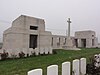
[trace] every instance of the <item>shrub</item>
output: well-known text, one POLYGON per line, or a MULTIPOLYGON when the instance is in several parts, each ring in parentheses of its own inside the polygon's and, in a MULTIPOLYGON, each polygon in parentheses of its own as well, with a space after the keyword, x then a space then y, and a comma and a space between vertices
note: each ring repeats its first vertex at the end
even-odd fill
POLYGON ((45 55, 45 52, 42 52, 44 53, 39 55, 43 56, 45 55))
POLYGON ((27 54, 27 57, 29 57, 29 54, 27 54))
POLYGON ((100 75, 100 64, 99 66, 100 62, 99 60, 98 62, 99 56, 98 58, 99 55, 95 56, 90 58, 90 62, 91 63, 87 64, 86 69, 87 74, 92 75, 100 75))
POLYGON ((21 58, 25 57, 25 53, 21 51, 21 53, 19 53, 19 57, 21 58))
POLYGON ((53 50, 53 54, 57 54, 57 51, 55 50, 53 50))
POLYGON ((8 52, 5 52, 5 49, 3 53, 1 53, 1 60, 4 60, 8 58, 8 52))

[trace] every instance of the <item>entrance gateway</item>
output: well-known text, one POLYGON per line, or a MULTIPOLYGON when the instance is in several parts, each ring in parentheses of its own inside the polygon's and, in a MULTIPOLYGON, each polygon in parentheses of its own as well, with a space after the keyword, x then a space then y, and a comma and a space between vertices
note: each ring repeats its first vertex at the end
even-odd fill
POLYGON ((37 38, 38 36, 37 35, 33 35, 31 34, 30 36, 29 47, 34 49, 37 48, 37 38))
POLYGON ((86 48, 86 39, 81 39, 82 47, 85 48, 86 48))

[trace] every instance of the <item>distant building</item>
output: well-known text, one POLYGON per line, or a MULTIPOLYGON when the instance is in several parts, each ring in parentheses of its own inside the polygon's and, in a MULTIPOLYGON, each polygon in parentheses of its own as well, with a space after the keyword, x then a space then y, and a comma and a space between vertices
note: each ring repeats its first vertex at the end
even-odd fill
POLYGON ((87 31, 79 31, 75 32, 75 39, 76 47, 80 47, 91 48, 99 46, 98 45, 98 40, 96 36, 96 33, 93 31, 89 30, 87 31))
MULTIPOLYGON (((16 55, 17 57, 20 52, 24 52, 26 56, 27 54, 31 55, 33 53, 37 54, 35 55, 42 54, 48 54, 48 53, 52 54, 52 49, 63 49, 64 45, 65 46, 67 47, 67 43, 69 43, 66 39, 69 37, 65 36, 52 35, 52 33, 48 31, 45 31, 45 21, 42 19, 31 17, 23 15, 20 16, 16 19, 13 21, 12 26, 8 29, 4 31, 3 38, 3 48, 1 49, 7 50, 5 51, 9 53, 9 57, 11 57, 15 55, 16 55)), ((75 37, 72 37, 70 38, 73 44, 70 44, 74 46, 72 47, 87 47, 85 48, 97 47, 97 43, 98 43, 95 32, 93 31, 78 31, 80 32, 75 32, 75 37)))

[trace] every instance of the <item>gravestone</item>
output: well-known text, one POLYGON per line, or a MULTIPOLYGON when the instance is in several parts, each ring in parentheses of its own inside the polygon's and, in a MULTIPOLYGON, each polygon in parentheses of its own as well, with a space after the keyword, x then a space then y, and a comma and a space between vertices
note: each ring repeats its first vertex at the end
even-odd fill
POLYGON ((52 47, 49 47, 49 53, 52 54, 52 49, 53 51, 52 47))
POLYGON ((48 67, 47 68, 47 75, 58 75, 58 65, 52 65, 48 67))
POLYGON ((72 68, 73 72, 73 75, 79 75, 79 60, 77 59, 75 60, 73 60, 73 70, 72 68))
POLYGON ((29 48, 29 56, 33 54, 31 53, 35 53, 34 52, 33 48, 29 48))
POLYGON ((28 72, 28 75, 42 75, 42 69, 34 69, 36 70, 32 70, 28 72))
POLYGON ((35 48, 35 55, 39 55, 39 49, 37 48, 35 48))
POLYGON ((24 48, 23 47, 21 51, 24 53, 25 53, 26 56, 28 52, 28 49, 24 48))
POLYGON ((81 75, 85 75, 86 73, 86 58, 81 58, 80 61, 80 71, 81 75))
POLYGON ((62 64, 62 75, 70 75, 70 62, 65 62, 63 63, 62 64))
POLYGON ((48 54, 49 50, 49 48, 47 47, 45 47, 45 54, 48 54))
POLYGON ((40 54, 44 54, 45 51, 43 47, 40 47, 40 54))
MULTIPOLYGON (((13 57, 12 56, 13 52, 12 54, 12 49, 8 49, 9 57, 13 57)), ((18 56, 19 56, 19 55, 18 54, 18 56)))

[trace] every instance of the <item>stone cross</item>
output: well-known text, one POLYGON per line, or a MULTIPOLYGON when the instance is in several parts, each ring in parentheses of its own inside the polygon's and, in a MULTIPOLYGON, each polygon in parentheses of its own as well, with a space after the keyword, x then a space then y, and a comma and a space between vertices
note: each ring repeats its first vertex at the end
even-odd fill
POLYGON ((68 21, 68 37, 70 37, 70 24, 71 22, 69 17, 67 23, 68 21))

